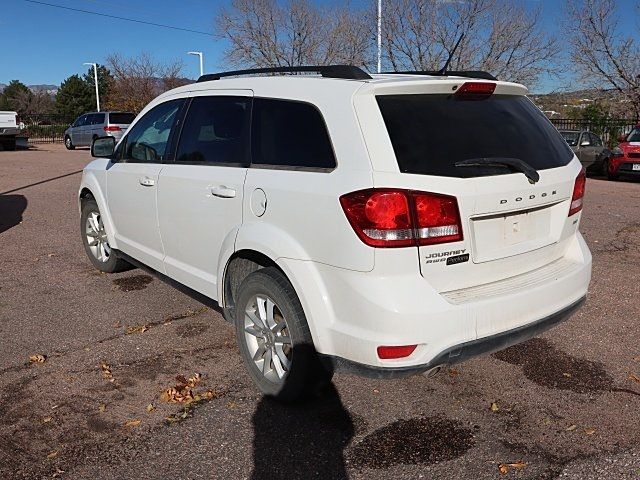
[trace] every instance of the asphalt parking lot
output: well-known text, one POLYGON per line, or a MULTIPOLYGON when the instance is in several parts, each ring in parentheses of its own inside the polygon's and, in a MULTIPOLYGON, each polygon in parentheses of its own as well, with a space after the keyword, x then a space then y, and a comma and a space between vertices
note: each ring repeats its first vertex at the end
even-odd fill
POLYGON ((281 406, 257 395, 236 351, 234 331, 219 314, 138 269, 112 276, 95 271, 85 257, 80 240, 76 195, 82 167, 90 160, 88 150, 65 151, 61 146, 43 145, 25 152, 0 152, 0 478, 124 479, 296 478, 409 479, 542 479, 640 479, 640 182, 589 179, 581 229, 594 255, 593 277, 586 306, 568 322, 525 344, 455 366, 433 379, 417 376, 402 380, 381 381, 336 374, 333 388, 322 397, 301 405, 281 406), (190 404, 176 402, 180 389, 186 382, 192 385, 196 396, 190 404))

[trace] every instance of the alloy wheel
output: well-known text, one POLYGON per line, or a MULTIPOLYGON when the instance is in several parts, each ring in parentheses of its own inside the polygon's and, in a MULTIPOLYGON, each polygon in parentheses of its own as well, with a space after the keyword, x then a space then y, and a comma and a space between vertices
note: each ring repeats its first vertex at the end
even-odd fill
POLYGON ((99 261, 105 263, 108 261, 111 253, 111 249, 109 245, 105 229, 99 212, 93 211, 89 213, 86 221, 85 230, 86 237, 89 249, 94 257, 99 261))
POLYGON ((245 309, 244 324, 244 335, 250 356, 258 369, 266 379, 276 383, 283 382, 291 367, 292 351, 292 344, 286 320, 280 309, 272 299, 265 295, 255 295, 248 303, 245 309))

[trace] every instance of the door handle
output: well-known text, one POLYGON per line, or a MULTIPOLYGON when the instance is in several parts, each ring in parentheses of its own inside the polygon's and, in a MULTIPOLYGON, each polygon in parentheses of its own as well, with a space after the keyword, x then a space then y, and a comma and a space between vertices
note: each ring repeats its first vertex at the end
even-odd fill
POLYGON ((236 189, 229 188, 223 185, 218 186, 209 188, 212 195, 221 198, 234 198, 236 195, 236 189))
POLYGON ((143 186, 150 187, 155 185, 155 180, 149 177, 145 177, 147 176, 139 178, 139 184, 143 186))

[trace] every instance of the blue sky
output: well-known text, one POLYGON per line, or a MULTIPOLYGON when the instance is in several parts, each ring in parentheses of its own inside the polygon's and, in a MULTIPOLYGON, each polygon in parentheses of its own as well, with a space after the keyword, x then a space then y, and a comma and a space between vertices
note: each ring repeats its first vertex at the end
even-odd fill
MULTIPOLYGON (((135 55, 143 51, 150 53, 158 60, 183 59, 185 63, 184 75, 193 78, 198 76, 199 69, 196 57, 185 55, 188 50, 204 51, 205 55, 205 71, 225 70, 222 55, 225 43, 210 36, 161 28, 91 15, 30 3, 23 0, 1 0, 0 19, 0 42, 2 46, 0 58, 0 83, 7 83, 13 79, 19 79, 27 84, 57 84, 70 75, 87 71, 81 63, 96 61, 102 64, 108 54, 117 52, 126 56, 135 55)), ((227 0, 41 0, 47 3, 111 14, 130 18, 206 32, 212 32, 216 12, 227 0)), ((561 29, 560 22, 563 0, 526 0, 531 9, 541 5, 545 28, 556 32, 561 29)), ((566 79, 545 79, 536 90, 544 91, 564 86, 566 79)), ((635 13, 622 18, 623 26, 631 35, 636 17, 635 13)), ((628 10, 636 0, 618 0, 622 11, 628 10)), ((351 4, 359 5, 376 0, 351 0, 351 4)))

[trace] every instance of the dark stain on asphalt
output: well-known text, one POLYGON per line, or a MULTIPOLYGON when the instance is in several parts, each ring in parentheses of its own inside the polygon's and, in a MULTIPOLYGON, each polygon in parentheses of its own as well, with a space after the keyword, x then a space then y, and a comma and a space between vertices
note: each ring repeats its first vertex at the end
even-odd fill
POLYGON ((508 348, 493 354, 493 358, 521 367, 525 376, 534 383, 545 387, 573 391, 577 393, 599 392, 610 391, 614 388, 614 381, 605 370, 602 364, 574 357, 558 349, 548 340, 541 338, 535 338, 526 342, 508 348))
POLYGON ((610 253, 627 252, 631 250, 640 250, 640 223, 631 223, 621 228, 617 231, 614 239, 596 248, 596 251, 610 253))
POLYGON ((190 338, 195 337, 201 334, 206 331, 209 327, 209 325, 204 323, 193 323, 189 324, 181 325, 176 328, 176 334, 182 338, 190 338))
POLYGON ((91 430, 95 432, 102 433, 113 431, 117 429, 118 425, 112 422, 108 422, 99 418, 94 416, 87 419, 87 427, 91 430))
POLYGON ((145 288, 153 281, 153 277, 146 275, 134 275, 136 276, 127 277, 114 280, 113 279, 113 283, 122 291, 127 292, 137 290, 141 290, 145 288))
POLYGON ((447 419, 434 417, 427 417, 396 421, 377 430, 368 435, 350 450, 349 456, 351 464, 358 468, 366 468, 383 469, 399 464, 433 464, 437 462, 455 459, 465 454, 474 444, 473 433, 471 429, 463 428, 456 422, 447 419))

